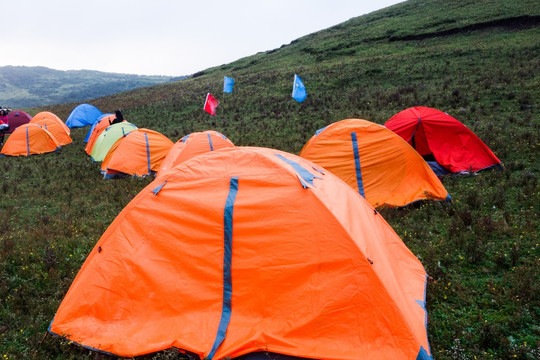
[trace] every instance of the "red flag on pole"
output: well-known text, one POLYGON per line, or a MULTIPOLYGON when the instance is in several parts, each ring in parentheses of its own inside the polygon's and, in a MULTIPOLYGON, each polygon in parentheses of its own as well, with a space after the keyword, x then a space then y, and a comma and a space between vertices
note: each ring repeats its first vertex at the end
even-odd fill
POLYGON ((219 101, 213 96, 209 93, 208 92, 206 99, 204 107, 205 112, 206 111, 213 116, 217 115, 216 114, 216 108, 218 107, 219 103, 219 101))

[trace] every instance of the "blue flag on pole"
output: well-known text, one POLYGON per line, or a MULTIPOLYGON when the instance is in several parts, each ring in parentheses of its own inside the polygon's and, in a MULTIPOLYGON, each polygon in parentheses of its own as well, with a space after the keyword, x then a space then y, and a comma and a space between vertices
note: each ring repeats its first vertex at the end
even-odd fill
POLYGON ((232 93, 233 91, 234 81, 235 83, 234 79, 226 76, 224 76, 224 87, 223 92, 226 93, 232 93))
POLYGON ((304 85, 301 79, 298 75, 295 74, 294 77, 292 96, 293 99, 299 102, 303 102, 306 98, 307 97, 307 93, 304 85))

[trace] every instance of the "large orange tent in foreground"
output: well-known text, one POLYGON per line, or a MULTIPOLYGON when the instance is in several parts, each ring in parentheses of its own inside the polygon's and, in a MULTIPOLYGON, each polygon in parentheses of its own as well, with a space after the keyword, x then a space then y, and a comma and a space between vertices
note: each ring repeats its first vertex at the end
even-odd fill
POLYGON ((9 137, 4 144, 1 153, 2 155, 17 156, 28 156, 34 154, 41 154, 51 152, 58 150, 60 146, 52 134, 37 124, 30 123, 19 126, 9 137))
POLYGON ((107 179, 122 174, 141 176, 151 175, 156 172, 170 149, 173 145, 173 142, 165 136, 155 131, 143 128, 132 131, 125 136, 117 140, 108 152, 101 165, 101 171, 107 179))
POLYGON ((502 163, 488 147, 487 145, 462 123, 448 114, 433 108, 419 106, 406 109, 396 114, 385 123, 386 127, 396 133, 404 139, 423 156, 440 175, 447 173, 474 172, 490 168, 503 168, 502 163))
POLYGON ((299 155, 312 161, 335 174, 363 196, 374 206, 404 206, 416 201, 429 199, 436 200, 444 200, 449 199, 448 193, 436 175, 418 153, 400 137, 383 126, 361 119, 348 119, 333 123, 316 133, 305 145, 299 155))
POLYGON ((276 150, 259 148, 233 148, 202 154, 182 163, 144 188, 118 216, 95 245, 72 284, 51 323, 49 331, 89 348, 126 357, 150 353, 173 347, 210 359, 236 358, 245 354, 247 359, 263 352, 313 359, 430 359, 426 328, 425 289, 426 274, 422 265, 380 215, 361 196, 332 174, 297 156, 276 150))
POLYGON ((177 165, 198 155, 211 151, 213 151, 225 148, 233 148, 235 145, 224 135, 216 131, 210 130, 206 130, 208 131, 196 132, 187 135, 177 141, 169 151, 166 157, 163 161, 160 167, 157 175, 160 176, 164 174, 169 170, 173 168, 177 165))

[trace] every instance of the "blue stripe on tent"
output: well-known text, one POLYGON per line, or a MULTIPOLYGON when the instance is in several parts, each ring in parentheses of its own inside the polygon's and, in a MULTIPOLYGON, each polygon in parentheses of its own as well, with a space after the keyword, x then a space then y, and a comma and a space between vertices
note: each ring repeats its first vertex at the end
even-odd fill
POLYGON ((31 155, 30 154, 29 145, 29 130, 27 126, 26 129, 26 133, 27 149, 27 156, 31 155))
POLYGON ((214 151, 213 147, 212 138, 211 140, 211 136, 209 133, 207 134, 210 148, 210 151, 214 151))
POLYGON ((208 355, 208 359, 212 359, 225 337, 228 325, 230 321, 232 308, 231 306, 232 290, 232 274, 231 270, 232 252, 233 216, 234 203, 238 192, 238 177, 232 177, 230 180, 230 185, 224 211, 224 254, 223 277, 223 294, 222 313, 216 337, 212 349, 208 355))
POLYGON ((428 354, 426 350, 422 347, 421 347, 417 357, 416 360, 433 360, 433 357, 428 354))
POLYGON ((163 187, 167 182, 167 181, 164 182, 157 187, 152 190, 152 193, 153 191, 154 195, 156 195, 160 192, 163 187))
POLYGON ((325 130, 328 126, 324 127, 320 129, 319 129, 315 132, 315 136, 319 135, 319 134, 325 130))
POLYGON ((150 152, 149 145, 148 134, 145 132, 146 149, 147 157, 148 170, 148 174, 151 175, 151 165, 150 152))
POLYGON ((218 132, 218 133, 223 139, 227 139, 228 138, 224 135, 218 132))
MULTIPOLYGON (((415 300, 422 308, 423 309, 425 313, 425 317, 424 322, 426 330, 426 339, 427 337, 428 316, 426 306, 426 302, 427 280, 428 276, 426 273, 425 279, 424 290, 423 299, 421 300, 415 300)), ((418 355, 417 360, 425 360, 432 359, 432 358, 429 354, 428 356, 428 352, 431 353, 431 351, 429 345, 429 341, 428 339, 428 350, 426 351, 422 346, 418 355)))
POLYGON ((186 142, 190 135, 189 133, 188 135, 184 136, 180 141, 184 142, 185 143, 186 142))
POLYGON ((309 186, 313 186, 313 180, 314 178, 321 179, 321 177, 318 177, 314 175, 310 172, 304 168, 298 163, 292 160, 286 158, 280 154, 275 154, 276 158, 277 157, 288 164, 291 165, 298 175, 301 183, 304 188, 308 188, 309 186))
POLYGON ((365 197, 362 178, 360 162, 359 152, 356 132, 351 132, 351 137, 354 155, 356 172, 357 184, 359 193, 365 198, 365 197))

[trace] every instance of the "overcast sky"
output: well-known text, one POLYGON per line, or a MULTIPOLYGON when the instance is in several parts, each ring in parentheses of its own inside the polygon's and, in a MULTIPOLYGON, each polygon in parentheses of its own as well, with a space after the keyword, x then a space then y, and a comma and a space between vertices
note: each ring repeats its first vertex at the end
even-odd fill
POLYGON ((75 0, 2 0, 1 9, 3 14, 0 31, 0 66, 10 65, 43 66, 60 70, 77 70, 82 69, 146 75, 189 75, 207 68, 228 63, 259 52, 277 48, 300 37, 332 26, 347 20, 404 1, 398 0, 202 0, 193 1, 173 0, 95 0, 82 2, 75 0))

